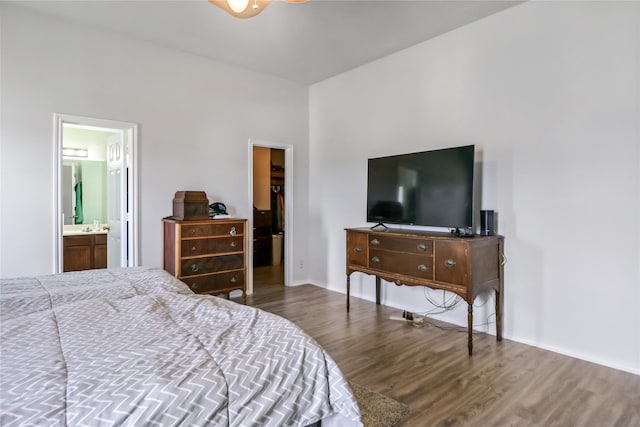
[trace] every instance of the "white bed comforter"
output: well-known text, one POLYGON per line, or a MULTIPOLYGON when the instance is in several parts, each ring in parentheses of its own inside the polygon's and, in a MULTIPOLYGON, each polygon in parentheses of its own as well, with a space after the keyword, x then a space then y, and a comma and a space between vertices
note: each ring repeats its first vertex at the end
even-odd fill
POLYGON ((268 426, 304 426, 335 414, 359 424, 359 409, 345 380, 335 363, 314 340, 290 322, 278 316, 219 298, 193 294, 186 285, 160 269, 132 268, 112 270, 100 270, 0 281, 1 362, 0 371, 0 425, 95 426, 101 425, 268 426))

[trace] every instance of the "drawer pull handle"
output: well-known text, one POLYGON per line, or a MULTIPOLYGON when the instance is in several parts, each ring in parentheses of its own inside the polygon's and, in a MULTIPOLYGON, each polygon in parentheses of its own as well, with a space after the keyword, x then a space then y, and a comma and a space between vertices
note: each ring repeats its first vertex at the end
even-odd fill
POLYGON ((199 271, 199 267, 195 264, 192 264, 191 268, 192 272, 196 272, 199 271))
POLYGON ((194 245, 191 249, 192 251, 196 251, 197 249, 194 245))
POLYGON ((235 225, 234 227, 231 227, 231 229, 229 233, 231 236, 235 236, 237 233, 235 225))
POLYGON ((238 281, 236 277, 235 276, 231 278, 230 282, 232 283, 236 283, 238 281))
POLYGON ((379 263, 381 261, 379 257, 377 256, 375 256, 371 258, 371 261, 375 263, 379 263))
POLYGON ((421 264, 417 267, 419 271, 424 272, 428 271, 428 267, 426 265, 422 264, 421 264))
POLYGON ((197 283, 192 283, 191 286, 192 289, 195 290, 199 287, 198 286, 197 283))
POLYGON ((230 247, 234 248, 236 247, 236 243, 235 242, 231 242, 230 245, 230 247))
POLYGON ((363 252, 362 251, 362 248, 360 247, 355 247, 354 250, 354 252, 359 253, 363 252))
POLYGON ((427 250, 427 246, 424 244, 419 244, 417 247, 417 249, 421 251, 425 251, 427 250))
POLYGON ((380 243, 380 241, 374 238, 374 239, 370 241, 371 245, 379 245, 380 243))
POLYGON ((196 234, 196 229, 191 229, 191 234, 194 235, 196 234))
POLYGON ((451 268, 456 266, 457 262, 451 259, 446 259, 444 263, 447 268, 451 268))

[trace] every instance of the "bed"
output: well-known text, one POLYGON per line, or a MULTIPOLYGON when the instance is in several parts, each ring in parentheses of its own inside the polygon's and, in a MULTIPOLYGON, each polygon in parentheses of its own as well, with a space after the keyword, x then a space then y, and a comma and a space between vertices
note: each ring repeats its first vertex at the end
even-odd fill
POLYGON ((335 424, 361 425, 359 409, 347 382, 331 357, 310 337, 292 323, 278 316, 217 297, 195 294, 182 282, 160 269, 138 267, 118 269, 96 270, 0 280, 0 426, 69 425, 243 426, 299 426, 335 424))

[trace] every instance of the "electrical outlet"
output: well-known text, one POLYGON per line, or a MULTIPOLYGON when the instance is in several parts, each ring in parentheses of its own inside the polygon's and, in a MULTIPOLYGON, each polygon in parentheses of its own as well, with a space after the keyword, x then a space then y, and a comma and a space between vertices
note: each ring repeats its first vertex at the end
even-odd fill
POLYGON ((304 267, 304 262, 305 261, 301 260, 299 262, 299 269, 303 269, 304 267))

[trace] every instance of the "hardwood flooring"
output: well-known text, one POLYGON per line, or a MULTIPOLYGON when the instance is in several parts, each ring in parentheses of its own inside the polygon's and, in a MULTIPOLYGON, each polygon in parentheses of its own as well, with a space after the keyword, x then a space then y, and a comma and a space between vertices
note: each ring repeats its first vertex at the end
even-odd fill
POLYGON ((345 295, 310 285, 291 287, 262 285, 258 284, 253 295, 248 297, 247 303, 290 319, 317 340, 340 366, 346 378, 409 405, 411 413, 401 421, 400 427, 433 426, 640 426, 640 376, 608 368, 508 340, 497 342, 494 336, 478 333, 474 335, 474 356, 468 357, 465 329, 439 322, 416 328, 404 322, 389 320, 389 316, 402 316, 398 310, 352 297, 350 314, 345 311, 345 295))

